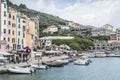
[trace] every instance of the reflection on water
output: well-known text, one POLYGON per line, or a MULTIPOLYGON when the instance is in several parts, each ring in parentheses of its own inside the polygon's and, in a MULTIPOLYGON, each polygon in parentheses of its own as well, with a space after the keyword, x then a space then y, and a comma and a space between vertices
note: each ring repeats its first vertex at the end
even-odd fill
POLYGON ((0 75, 0 80, 119 80, 120 74, 120 58, 95 58, 91 60, 93 61, 90 65, 86 66, 83 66, 75 65, 72 63, 70 63, 70 64, 60 68, 53 68, 46 70, 40 70, 36 72, 38 73, 31 75, 22 75, 10 74, 6 74, 0 75))

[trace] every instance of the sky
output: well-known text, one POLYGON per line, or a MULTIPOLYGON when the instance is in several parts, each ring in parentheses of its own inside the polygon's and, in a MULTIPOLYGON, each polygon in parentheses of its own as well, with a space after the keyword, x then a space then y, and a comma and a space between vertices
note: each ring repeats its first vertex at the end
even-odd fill
POLYGON ((21 3, 26 4, 26 5, 28 8, 36 10, 42 12, 58 16, 64 19, 65 19, 76 22, 82 24, 87 25, 91 25, 97 27, 101 27, 105 24, 110 24, 114 26, 114 28, 119 28, 120 26, 120 0, 9 0, 11 1, 15 4, 19 5, 21 3))

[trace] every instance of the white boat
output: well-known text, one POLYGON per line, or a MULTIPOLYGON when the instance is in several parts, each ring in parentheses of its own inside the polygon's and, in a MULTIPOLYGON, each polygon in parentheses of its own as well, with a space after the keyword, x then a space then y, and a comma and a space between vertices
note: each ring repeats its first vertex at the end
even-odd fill
POLYGON ((93 62, 87 57, 89 56, 81 56, 81 58, 79 59, 85 60, 89 63, 93 62))
POLYGON ((70 60, 66 59, 61 60, 65 63, 63 64, 68 64, 70 62, 68 61, 70 60))
POLYGON ((79 59, 75 61, 74 60, 74 64, 79 65, 88 65, 89 63, 87 60, 79 59))
POLYGON ((31 64, 30 67, 37 69, 47 69, 49 67, 47 65, 37 64, 31 64))
POLYGON ((34 72, 34 69, 33 68, 25 67, 27 68, 19 67, 12 67, 14 68, 10 68, 7 70, 11 73, 22 74, 30 74, 34 72))

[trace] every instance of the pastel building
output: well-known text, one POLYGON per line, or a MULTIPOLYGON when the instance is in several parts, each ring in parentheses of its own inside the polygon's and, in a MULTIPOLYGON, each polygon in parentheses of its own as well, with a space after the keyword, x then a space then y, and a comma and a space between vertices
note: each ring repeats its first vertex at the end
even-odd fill
POLYGON ((30 46, 28 47, 33 48, 34 44, 34 40, 35 30, 35 22, 33 20, 29 19, 28 20, 28 25, 26 35, 26 46, 30 46))
POLYGON ((4 40, 7 41, 7 4, 6 0, 0 0, 0 40, 4 40))
POLYGON ((60 29, 63 31, 66 30, 70 31, 70 27, 67 25, 60 25, 60 29))
POLYGON ((28 44, 26 44, 27 40, 26 42, 26 37, 28 26, 28 18, 25 14, 21 14, 22 16, 22 29, 23 33, 22 31, 23 36, 22 43, 22 47, 24 47, 28 44))
POLYGON ((0 37, 1 35, 1 2, 2 4, 1 0, 0 1, 0 37))
POLYGON ((54 25, 50 25, 52 26, 48 26, 47 29, 46 29, 42 32, 46 32, 49 33, 47 32, 53 33, 58 31, 58 27, 54 25))
POLYGON ((35 47, 40 46, 39 39, 39 17, 31 17, 31 18, 35 23, 35 31, 33 39, 34 43, 33 42, 33 47, 35 47))
POLYGON ((115 42, 120 43, 120 28, 117 28, 116 31, 116 33, 114 33, 110 34, 110 40, 107 42, 111 43, 115 42))
POLYGON ((117 28, 116 31, 117 41, 120 42, 120 28, 117 28))
POLYGON ((110 24, 105 24, 103 27, 108 30, 113 31, 113 26, 109 25, 110 24))
POLYGON ((16 21, 17 11, 14 9, 9 7, 8 10, 8 48, 11 50, 15 50, 16 48, 16 38, 17 34, 15 33, 17 33, 16 28, 16 21))
POLYGON ((21 35, 22 39, 21 37, 22 41, 22 48, 27 46, 31 48, 33 48, 34 42, 33 38, 34 40, 35 31, 35 22, 29 18, 29 17, 24 14, 20 14, 22 15, 22 24, 21 22, 22 26, 21 30, 22 28, 21 33, 22 31, 21 35))
POLYGON ((99 27, 99 28, 92 29, 92 36, 110 36, 111 32, 112 33, 114 32, 103 27, 99 27))
POLYGON ((16 29, 16 49, 18 50, 23 48, 24 47, 23 42, 23 20, 22 16, 20 12, 18 12, 17 14, 17 18, 16 22, 17 20, 16 29))
POLYGON ((110 33, 110 38, 109 42, 117 42, 117 37, 116 33, 112 33, 111 35, 110 33))

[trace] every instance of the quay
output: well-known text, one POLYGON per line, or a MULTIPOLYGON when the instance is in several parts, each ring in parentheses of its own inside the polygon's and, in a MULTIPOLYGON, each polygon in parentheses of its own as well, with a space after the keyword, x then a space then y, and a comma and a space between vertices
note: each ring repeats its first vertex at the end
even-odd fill
MULTIPOLYGON (((28 62, 24 62, 13 64, 15 63, 9 63, 5 65, 1 66, 0 67, 0 74, 3 73, 7 73, 8 72, 8 68, 14 67, 17 66, 26 66, 30 64, 33 64, 38 63, 38 59, 32 58, 34 59, 30 59, 28 62)), ((42 61, 44 62, 45 61, 51 61, 60 59, 64 59, 68 57, 64 55, 63 55, 59 56, 49 57, 42 57, 42 61)))

